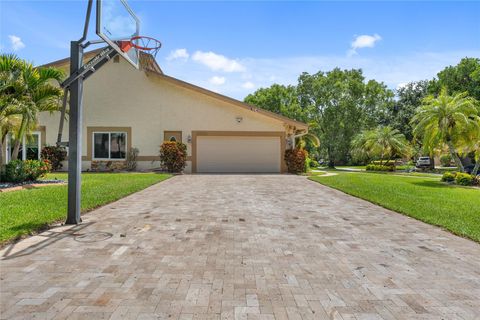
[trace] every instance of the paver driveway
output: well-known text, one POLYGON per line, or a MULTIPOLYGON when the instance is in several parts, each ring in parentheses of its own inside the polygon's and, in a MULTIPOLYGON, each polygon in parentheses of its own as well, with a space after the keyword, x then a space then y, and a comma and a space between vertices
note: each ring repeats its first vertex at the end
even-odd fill
POLYGON ((178 176, 86 215, 84 224, 71 229, 58 228, 5 249, 1 254, 1 299, 2 317, 70 318, 165 319, 480 319, 480 245, 307 180, 303 177, 283 175, 190 175, 178 176))

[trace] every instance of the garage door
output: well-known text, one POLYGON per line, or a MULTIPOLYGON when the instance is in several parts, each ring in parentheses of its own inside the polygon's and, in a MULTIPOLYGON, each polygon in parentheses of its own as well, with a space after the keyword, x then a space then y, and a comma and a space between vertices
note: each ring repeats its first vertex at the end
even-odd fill
POLYGON ((197 172, 202 173, 279 173, 281 169, 281 146, 279 137, 253 137, 231 136, 198 136, 196 141, 197 145, 197 172))

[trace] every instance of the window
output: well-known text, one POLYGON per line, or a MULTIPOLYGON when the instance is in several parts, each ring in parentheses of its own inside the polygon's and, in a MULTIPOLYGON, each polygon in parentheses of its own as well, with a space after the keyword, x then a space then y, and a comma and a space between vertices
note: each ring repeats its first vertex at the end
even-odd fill
MULTIPOLYGON (((40 160, 41 144, 41 132, 34 132, 29 136, 23 138, 22 143, 20 143, 17 156, 17 159, 22 160, 40 160)), ((16 140, 10 136, 8 136, 6 146, 6 162, 9 162, 12 158, 16 142, 16 140)))
POLYGON ((182 131, 174 131, 166 130, 168 131, 164 131, 164 141, 177 142, 182 142, 182 131))
POLYGON ((109 159, 113 160, 118 159, 126 159, 126 142, 127 136, 126 132, 93 132, 93 159, 109 159))

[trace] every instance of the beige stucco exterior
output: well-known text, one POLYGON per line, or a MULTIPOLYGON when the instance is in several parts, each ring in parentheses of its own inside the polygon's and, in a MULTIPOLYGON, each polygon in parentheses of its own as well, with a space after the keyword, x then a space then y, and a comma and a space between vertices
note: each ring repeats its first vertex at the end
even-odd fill
MULTIPOLYGON (((118 62, 110 61, 87 80, 84 84, 83 135, 83 169, 88 170, 92 159, 91 144, 93 131, 100 131, 117 128, 121 131, 127 131, 127 147, 135 147, 140 150, 138 168, 145 169, 159 167, 158 157, 159 147, 164 139, 164 131, 182 131, 182 141, 187 145, 189 158, 186 172, 191 172, 192 132, 199 131, 214 131, 285 132, 285 140, 292 134, 307 130, 306 125, 288 120, 245 105, 238 101, 205 90, 164 75, 160 72, 137 70, 120 58, 118 62)), ((59 114, 40 114, 39 124, 45 127, 46 143, 52 145, 56 142, 59 123, 59 114)), ((64 125, 63 140, 68 140, 68 121, 64 125)), ((285 148, 284 140, 281 147, 285 148)))

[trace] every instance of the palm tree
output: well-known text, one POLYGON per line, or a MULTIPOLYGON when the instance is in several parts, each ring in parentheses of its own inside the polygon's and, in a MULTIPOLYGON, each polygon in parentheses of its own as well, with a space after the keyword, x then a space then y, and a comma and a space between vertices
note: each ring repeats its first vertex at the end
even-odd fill
POLYGON ((423 105, 418 108, 412 120, 414 137, 422 137, 423 145, 431 152, 446 145, 452 158, 461 172, 464 172, 464 167, 458 155, 457 148, 461 143, 480 129, 480 112, 478 106, 478 102, 473 98, 467 96, 467 93, 460 93, 453 96, 448 95, 447 91, 444 87, 438 97, 429 96, 424 99, 423 105))
POLYGON ((307 134, 300 136, 296 141, 296 147, 302 149, 303 149, 308 145, 314 148, 318 148, 320 146, 320 142, 319 138, 315 135, 311 133, 307 133, 307 134))
POLYGON ((21 93, 23 85, 23 81, 21 76, 22 62, 17 56, 10 54, 2 54, 0 57, 0 170, 3 170, 3 164, 4 146, 6 142, 7 134, 19 125, 20 121, 19 115, 20 115, 24 100, 21 93))
MULTIPOLYGON (((0 121, 6 121, 6 119, 14 115, 21 119, 19 124, 13 130, 15 141, 12 156, 12 160, 17 158, 19 149, 24 137, 29 136, 31 131, 37 126, 38 113, 47 111, 54 112, 60 109, 59 100, 63 93, 60 87, 55 84, 60 82, 65 74, 60 70, 55 68, 36 68, 30 63, 23 61, 12 55, 0 55, 0 72, 5 79, 10 79, 11 84, 6 87, 6 92, 10 94, 5 96, 7 103, 3 106, 5 110, 0 117, 0 121)), ((5 130, 2 123, 3 134, 6 135, 5 130)))
POLYGON ((382 163, 385 160, 389 161, 396 156, 407 156, 410 154, 411 148, 405 137, 399 130, 386 126, 380 126, 371 130, 366 130, 357 135, 353 140, 352 145, 352 153, 358 157, 366 159, 379 158, 382 163))
POLYGON ((465 155, 473 154, 475 161, 475 165, 471 173, 474 176, 478 174, 480 169, 480 127, 479 125, 478 130, 472 130, 467 134, 463 136, 460 143, 462 147, 461 146, 460 154, 465 155))

